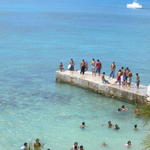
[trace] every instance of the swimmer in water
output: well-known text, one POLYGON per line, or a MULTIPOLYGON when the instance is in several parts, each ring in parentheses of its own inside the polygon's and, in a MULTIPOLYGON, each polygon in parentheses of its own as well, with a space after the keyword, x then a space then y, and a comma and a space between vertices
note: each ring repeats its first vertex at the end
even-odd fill
POLYGON ((122 111, 121 110, 121 108, 118 108, 118 112, 122 111))
POLYGON ((35 143, 34 144, 34 150, 41 150, 42 146, 39 139, 36 139, 35 143))
POLYGON ((85 122, 82 122, 81 126, 80 124, 80 128, 85 128, 86 127, 85 122))
POLYGON ((111 121, 108 121, 108 127, 111 128, 113 127, 113 123, 112 125, 111 121))
POLYGON ((104 147, 108 146, 108 144, 104 142, 100 145, 104 147))
POLYGON ((84 150, 84 147, 81 145, 78 150, 84 150))
POLYGON ((127 111, 129 109, 127 108, 126 108, 124 104, 123 106, 122 104, 121 111, 127 111))
POLYGON ((137 125, 136 123, 134 126, 134 130, 138 130, 137 125))
POLYGON ((22 150, 28 150, 29 148, 27 143, 23 143, 25 144, 19 149, 22 150))
POLYGON ((126 145, 125 143, 125 147, 129 148, 129 147, 133 146, 132 145, 131 141, 128 141, 126 145))
POLYGON ((121 128, 116 124, 115 125, 113 128, 113 129, 118 130, 121 128))
POLYGON ((74 144, 70 150, 78 150, 79 149, 78 142, 74 142, 74 144))

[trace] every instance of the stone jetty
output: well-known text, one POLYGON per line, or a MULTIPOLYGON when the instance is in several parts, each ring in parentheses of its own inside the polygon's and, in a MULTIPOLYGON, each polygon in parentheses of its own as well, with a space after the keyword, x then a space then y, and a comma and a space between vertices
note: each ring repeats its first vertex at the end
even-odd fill
POLYGON ((115 84, 116 79, 111 79, 106 76, 104 77, 111 83, 109 84, 102 83, 101 76, 93 76, 91 72, 87 72, 83 75, 78 71, 67 71, 69 70, 61 72, 60 71, 56 71, 56 81, 58 82, 65 83, 77 86, 88 89, 105 96, 119 99, 120 100, 134 104, 142 104, 149 103, 149 97, 147 97, 147 86, 140 85, 140 88, 138 89, 136 88, 135 83, 134 84, 133 82, 131 87, 125 87, 119 86, 116 82, 115 84))

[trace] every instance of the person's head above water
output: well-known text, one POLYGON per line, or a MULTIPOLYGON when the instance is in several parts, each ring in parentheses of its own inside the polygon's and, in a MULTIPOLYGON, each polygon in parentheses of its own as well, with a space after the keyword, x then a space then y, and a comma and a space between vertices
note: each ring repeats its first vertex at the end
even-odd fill
POLYGON ((118 108, 118 111, 121 111, 121 108, 118 108))
POLYGON ((80 147, 80 150, 83 150, 84 149, 82 144, 80 147))
POLYGON ((112 127, 112 125, 111 121, 108 121, 108 126, 111 127, 112 127))
POLYGON ((34 141, 39 142, 39 139, 38 138, 34 141))
POLYGON ((118 130, 121 128, 117 125, 119 124, 115 124, 115 129, 118 130))
POLYGON ((108 144, 104 142, 100 145, 106 147, 107 145, 108 144))
POLYGON ((74 146, 78 146, 78 142, 74 142, 74 146))
POLYGON ((82 122, 81 126, 80 124, 80 128, 85 128, 86 127, 85 122, 82 122))
POLYGON ((125 108, 125 105, 122 105, 122 108, 125 108))
POLYGON ((137 129, 137 124, 136 125, 135 123, 134 128, 137 129))
POLYGON ((127 143, 130 147, 131 144, 132 146, 131 141, 128 141, 127 143))
POLYGON ((27 147, 27 143, 24 143, 24 146, 27 147))

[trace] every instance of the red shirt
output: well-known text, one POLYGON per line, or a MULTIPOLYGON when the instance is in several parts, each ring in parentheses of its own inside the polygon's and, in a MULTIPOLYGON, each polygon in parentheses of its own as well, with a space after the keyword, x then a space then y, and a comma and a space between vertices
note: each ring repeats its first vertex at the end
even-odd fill
POLYGON ((96 62, 96 67, 97 69, 101 69, 101 62, 96 62))

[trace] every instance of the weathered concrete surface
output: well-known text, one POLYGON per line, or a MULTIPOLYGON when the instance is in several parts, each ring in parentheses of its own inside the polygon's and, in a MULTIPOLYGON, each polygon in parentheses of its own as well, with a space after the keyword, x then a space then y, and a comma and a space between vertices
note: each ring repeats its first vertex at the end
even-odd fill
POLYGON ((141 85, 139 89, 136 88, 135 85, 133 85, 129 88, 122 87, 115 83, 116 80, 114 79, 109 79, 108 77, 104 77, 111 83, 109 84, 104 84, 101 79, 101 76, 92 76, 92 73, 90 72, 86 72, 85 75, 80 75, 80 72, 78 71, 72 71, 74 72, 66 71, 62 72, 58 71, 56 73, 56 81, 70 84, 74 85, 88 89, 92 90, 96 92, 105 96, 116 98, 127 102, 135 104, 135 103, 142 104, 149 102, 146 94, 147 90, 147 87, 141 85))

